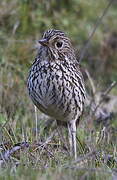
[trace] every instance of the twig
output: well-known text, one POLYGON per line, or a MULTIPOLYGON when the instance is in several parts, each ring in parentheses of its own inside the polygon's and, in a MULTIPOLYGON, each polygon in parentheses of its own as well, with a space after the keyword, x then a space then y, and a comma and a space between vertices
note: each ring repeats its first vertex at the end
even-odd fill
POLYGON ((117 85, 117 82, 116 81, 112 82, 112 83, 106 90, 103 94, 103 97, 105 97, 112 89, 113 88, 117 85))
POLYGON ((73 161, 72 161, 70 165, 65 165, 62 167, 67 168, 71 168, 73 164, 77 164, 82 162, 97 155, 98 153, 99 155, 99 152, 93 151, 89 153, 88 153, 83 156, 78 158, 77 160, 73 161))
POLYGON ((56 133, 57 133, 55 129, 43 144, 42 142, 41 146, 40 144, 39 147, 36 148, 35 151, 41 147, 42 147, 42 152, 45 147, 51 140, 56 133))
POLYGON ((93 157, 97 155, 96 154, 100 153, 99 152, 93 151, 91 152, 90 152, 86 154, 82 157, 81 157, 71 163, 80 163, 80 162, 93 157))
POLYGON ((98 19, 96 24, 95 25, 95 26, 88 39, 86 43, 82 49, 80 55, 79 61, 80 63, 83 58, 85 54, 87 49, 89 48, 91 39, 96 31, 99 25, 101 24, 102 20, 106 14, 109 8, 113 2, 115 0, 110 0, 108 4, 104 10, 102 14, 98 19))
POLYGON ((85 70, 86 74, 88 78, 91 85, 93 96, 95 95, 96 91, 96 89, 93 81, 90 75, 90 74, 86 68, 85 70))
POLYGON ((6 122, 0 127, 0 131, 5 128, 5 127, 10 120, 9 118, 7 121, 6 119, 6 122))
POLYGON ((54 130, 44 143, 40 146, 45 147, 45 145, 47 145, 51 140, 56 133, 57 133, 56 130, 54 130))
POLYGON ((12 148, 10 150, 6 150, 6 151, 0 154, 1 158, 0 156, 1 161, 0 159, 0 165, 3 165, 1 164, 6 163, 6 161, 10 160, 11 156, 17 151, 23 148, 28 148, 29 146, 30 145, 26 142, 21 142, 23 143, 20 143, 16 145, 12 148))
POLYGON ((99 103, 95 108, 93 112, 94 113, 95 113, 101 104, 104 100, 104 99, 107 95, 112 89, 113 88, 117 85, 117 82, 115 80, 107 89, 103 94, 102 98, 99 103))

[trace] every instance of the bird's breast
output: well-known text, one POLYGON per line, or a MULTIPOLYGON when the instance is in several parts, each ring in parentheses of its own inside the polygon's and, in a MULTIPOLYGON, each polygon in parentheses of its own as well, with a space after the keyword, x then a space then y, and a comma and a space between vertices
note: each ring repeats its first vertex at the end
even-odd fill
MULTIPOLYGON (((59 64, 46 64, 42 63, 31 75, 30 73, 29 82, 28 80, 29 93, 34 103, 40 110, 48 115, 53 117, 57 119, 64 120, 74 119, 76 115, 81 114, 82 110, 83 103, 82 92, 79 87, 78 78, 73 71, 72 69, 72 72, 65 67, 59 64)), ((74 68, 74 72, 76 71, 74 68)))

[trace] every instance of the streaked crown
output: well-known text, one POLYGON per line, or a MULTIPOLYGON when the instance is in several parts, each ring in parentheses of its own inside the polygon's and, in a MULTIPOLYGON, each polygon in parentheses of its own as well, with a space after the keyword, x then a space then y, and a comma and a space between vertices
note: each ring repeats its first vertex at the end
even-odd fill
POLYGON ((49 30, 45 32, 44 33, 41 40, 39 40, 39 42, 42 46, 46 46, 47 47, 54 58, 55 60, 60 59, 58 60, 70 59, 68 60, 75 59, 75 55, 74 50, 71 43, 70 39, 67 37, 65 33, 59 30, 56 30, 52 29, 50 30, 49 30))

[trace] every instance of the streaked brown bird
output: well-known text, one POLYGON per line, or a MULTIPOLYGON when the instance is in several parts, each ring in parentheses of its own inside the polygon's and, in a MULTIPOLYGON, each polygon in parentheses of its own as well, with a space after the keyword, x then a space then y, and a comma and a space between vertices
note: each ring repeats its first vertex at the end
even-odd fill
POLYGON ((38 41, 40 44, 37 55, 33 64, 30 70, 27 83, 29 94, 33 102, 37 107, 41 111, 46 114, 54 118, 58 121, 66 122, 68 126, 69 137, 70 151, 73 156, 74 154, 75 160, 77 156, 76 145, 76 122, 80 117, 82 115, 85 98, 85 90, 83 78, 80 69, 78 61, 76 58, 74 50, 70 40, 63 31, 57 30, 52 29, 47 31, 43 34, 42 39, 38 41))

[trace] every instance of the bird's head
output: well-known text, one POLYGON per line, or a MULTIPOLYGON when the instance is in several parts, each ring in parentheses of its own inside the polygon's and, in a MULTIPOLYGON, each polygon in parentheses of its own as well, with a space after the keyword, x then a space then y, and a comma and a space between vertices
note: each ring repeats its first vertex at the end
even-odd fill
POLYGON ((75 54, 74 55, 74 50, 71 43, 70 39, 67 37, 65 33, 59 30, 56 30, 52 29, 50 30, 49 30, 45 32, 44 33, 42 39, 41 38, 38 42, 42 45, 42 49, 46 47, 47 51, 48 49, 51 54, 51 57, 55 59, 56 60, 70 59, 74 58, 75 54))

